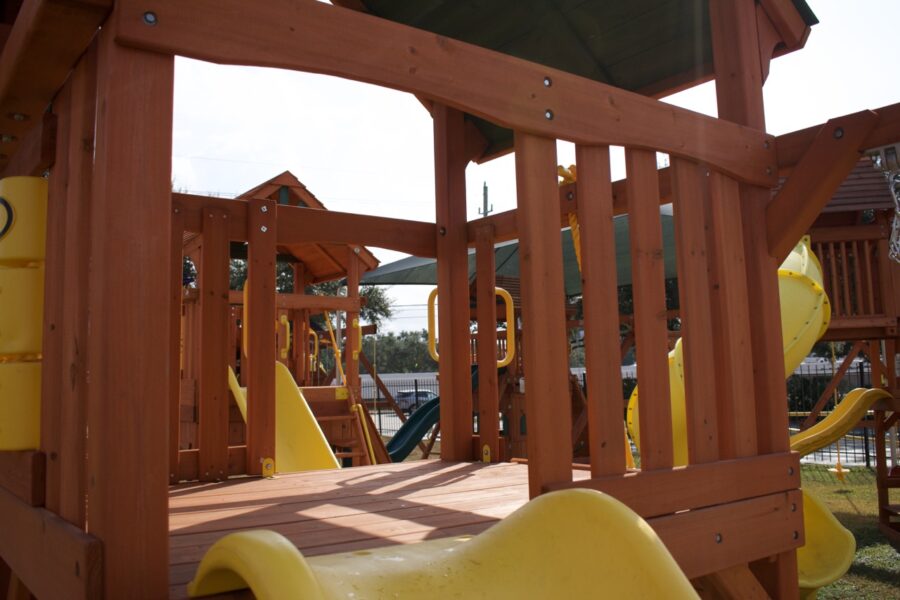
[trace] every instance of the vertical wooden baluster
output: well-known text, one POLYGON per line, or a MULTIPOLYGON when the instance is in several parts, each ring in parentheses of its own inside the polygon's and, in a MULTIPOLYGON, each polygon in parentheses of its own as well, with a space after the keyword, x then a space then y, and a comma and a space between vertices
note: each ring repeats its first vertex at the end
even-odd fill
POLYGON ((842 291, 845 310, 847 316, 854 316, 854 311, 850 293, 851 275, 848 266, 848 248, 846 243, 840 242, 838 245, 840 252, 842 291))
MULTIPOLYGON (((359 373, 359 351, 361 347, 361 332, 359 324, 359 311, 347 312, 346 333, 346 343, 345 354, 347 383, 351 390, 352 396, 356 401, 361 401, 361 391, 359 373)), ((351 250, 348 260, 348 272, 347 277, 348 297, 353 298, 359 301, 360 265, 358 255, 351 250)))
POLYGON ((623 435, 622 387, 619 354, 619 328, 616 259, 609 149, 605 146, 576 146, 578 209, 582 263, 583 314, 585 337, 585 362, 587 374, 587 403, 591 472, 594 477, 625 472, 625 449, 620 440, 623 435))
POLYGON ((842 290, 843 284, 837 268, 836 253, 835 244, 831 242, 827 242, 827 248, 828 260, 832 293, 830 297, 832 302, 833 316, 843 316, 842 309, 842 290))
POLYGON ((118 21, 113 14, 98 35, 98 103, 92 188, 89 296, 90 332, 87 345, 88 380, 88 482, 87 521, 91 533, 102 540, 104 593, 105 598, 168 597, 168 410, 170 333, 169 278, 170 273, 172 105, 174 70, 174 57, 126 48, 115 42, 118 21))
POLYGON ((465 142, 465 123, 463 113, 436 103, 432 111, 434 127, 437 244, 438 298, 439 308, 438 337, 440 341, 439 371, 441 394, 441 415, 442 435, 441 458, 445 460, 470 460, 472 456, 472 392, 471 387, 468 276, 465 171, 468 160, 465 142))
POLYGON ((863 263, 865 270, 866 292, 868 303, 868 310, 869 314, 877 314, 875 301, 876 295, 873 283, 872 268, 873 259, 872 252, 872 244, 871 240, 863 240, 863 263))
POLYGON ((555 140, 516 131, 515 142, 522 297, 522 319, 526 337, 523 341, 526 406, 526 415, 528 426, 527 449, 529 464, 529 490, 532 497, 539 495, 545 484, 572 481, 571 415, 568 381, 568 344, 565 331, 564 287, 560 238, 555 140))
POLYGON ((227 385, 227 354, 228 308, 230 242, 228 235, 227 214, 222 210, 206 209, 201 211, 202 221, 202 235, 200 279, 200 366, 199 389, 199 476, 201 481, 215 481, 227 479, 228 474, 228 412, 229 393, 227 385))
MULTIPOLYGON (((497 462, 499 458, 499 399, 497 362, 497 324, 495 264, 493 226, 485 225, 476 229, 476 306, 478 326, 477 342, 479 435, 482 458, 485 447, 489 452, 491 462, 497 462)), ((514 322, 508 326, 515 327, 514 322)))
POLYGON ((861 315, 866 314, 864 290, 862 284, 862 278, 861 274, 862 264, 860 253, 860 248, 863 242, 858 240, 850 243, 853 250, 852 270, 854 277, 856 314, 861 315))
POLYGON ((248 347, 246 355, 248 397, 247 424, 247 469, 249 474, 258 475, 263 472, 263 460, 275 458, 275 373, 276 351, 274 326, 276 310, 275 306, 276 280, 275 264, 276 254, 276 203, 270 200, 250 199, 248 209, 248 271, 249 283, 248 304, 248 323, 243 325, 249 328, 248 347))
POLYGON ((672 421, 667 355, 668 351, 667 312, 665 300, 664 261, 659 204, 659 191, 655 152, 650 151, 626 149, 625 157, 627 176, 626 184, 632 266, 635 342, 640 404, 639 419, 642 469, 670 468, 673 464, 672 421))
POLYGON ((738 183, 714 171, 710 175, 711 215, 713 247, 715 254, 715 269, 716 291, 713 296, 717 320, 714 324, 716 356, 715 369, 717 374, 720 453, 722 458, 750 456, 756 453, 755 381, 753 369, 747 366, 753 364, 750 325, 750 317, 739 191, 738 183))
POLYGON ((169 330, 170 353, 169 360, 169 413, 168 417, 169 427, 168 449, 169 461, 169 483, 177 483, 179 471, 179 451, 181 435, 181 417, 180 413, 182 374, 182 355, 185 339, 184 326, 182 317, 183 311, 183 251, 184 215, 180 206, 172 205, 172 225, 170 257, 169 286, 170 317, 169 330))
POLYGON ((717 461, 719 448, 716 400, 716 370, 709 367, 715 364, 714 345, 714 331, 710 301, 710 257, 706 247, 709 226, 704 197, 709 192, 706 183, 706 169, 683 159, 672 158, 672 188, 681 317, 683 334, 682 345, 689 461, 693 464, 717 461))
POLYGON ((882 310, 884 315, 896 315, 900 309, 900 289, 895 289, 894 285, 892 272, 895 268, 892 263, 889 253, 889 245, 887 236, 877 240, 877 257, 879 273, 878 277, 879 295, 882 301, 882 310))

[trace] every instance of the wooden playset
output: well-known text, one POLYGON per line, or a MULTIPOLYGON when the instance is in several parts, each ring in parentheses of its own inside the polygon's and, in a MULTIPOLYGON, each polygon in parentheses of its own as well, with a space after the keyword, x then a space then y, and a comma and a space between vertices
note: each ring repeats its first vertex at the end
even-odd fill
MULTIPOLYGON (((789 448, 777 271, 864 152, 900 141, 900 105, 845 116, 779 138, 766 134, 762 90, 771 57, 801 49, 816 19, 803 0, 708 0, 584 2, 417 2, 278 0, 29 0, 3 3, 5 43, 0 54, 0 192, 10 226, 0 229, 0 277, 27 269, 32 283, 0 287, 4 316, 0 334, 0 372, 26 373, 0 380, 0 436, 25 435, 0 450, 0 580, 15 598, 157 598, 232 592, 248 586, 257 597, 336 597, 354 587, 363 594, 442 598, 503 593, 567 597, 637 593, 692 597, 798 597, 798 551, 806 541, 798 455, 789 448), (234 200, 175 194, 170 190, 174 55, 216 62, 323 73, 416 93, 434 119, 435 224, 337 212, 279 202, 283 183, 273 182, 234 200), (359 310, 355 287, 364 261, 352 249, 370 246, 438 259, 441 460, 269 475, 278 470, 278 424, 276 259, 281 250, 319 244, 341 248, 350 297, 328 299, 350 313, 359 310), (522 374, 525 378, 528 464, 486 462, 499 460, 498 379, 494 353, 478 354, 478 437, 474 444, 467 248, 476 248, 480 347, 497 345, 493 244, 518 237, 521 248, 522 374), (589 469, 573 469, 566 316, 559 231, 577 213, 583 278, 589 469), (629 214, 640 408, 640 469, 628 467, 624 448, 619 323, 612 216, 629 214), (196 459, 179 449, 184 232, 202 233, 197 363, 199 421, 196 459), (674 204, 682 330, 687 466, 675 459, 659 205, 674 204), (227 371, 234 342, 226 266, 232 241, 246 242, 248 268, 241 375, 246 388, 246 439, 229 448, 227 371), (514 150, 518 209, 466 222, 465 168, 514 150), (719 118, 706 117, 655 99, 712 78, 716 84, 719 118), (6 344, 7 302, 38 304, 43 269, 43 320, 20 320, 40 332, 6 344), (556 139, 575 142, 578 181, 558 187, 556 139), (43 229, 19 206, 46 206, 46 250, 20 242, 43 229), (610 181, 609 146, 624 146, 627 180, 610 181), (229 481, 170 485, 182 477, 214 480, 241 474, 229 481), (656 152, 669 154, 671 166, 658 169, 656 152)), ((351 318, 346 337, 351 354, 360 333, 351 318)), ((314 310, 296 298, 283 307, 314 310)))

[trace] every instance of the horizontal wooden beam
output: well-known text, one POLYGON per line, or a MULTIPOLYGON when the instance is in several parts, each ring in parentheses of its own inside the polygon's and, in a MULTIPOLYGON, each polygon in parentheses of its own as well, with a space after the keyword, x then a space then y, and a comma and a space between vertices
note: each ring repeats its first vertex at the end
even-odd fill
POLYGON ((799 458, 797 454, 783 453, 656 470, 631 472, 623 476, 602 477, 546 486, 545 491, 574 488, 587 488, 599 490, 614 497, 645 518, 716 505, 798 488, 800 484, 799 458))
POLYGON ((858 162, 861 148, 871 132, 879 122, 879 115, 870 110, 830 120, 820 129, 778 194, 772 199, 766 208, 766 221, 769 253, 780 263, 808 230, 832 196, 858 162))
POLYGON ((235 241, 246 241, 247 236, 246 227, 248 204, 246 200, 239 200, 180 193, 172 193, 173 210, 182 215, 184 231, 194 233, 202 233, 203 210, 210 209, 223 211, 227 215, 229 239, 235 241))
MULTIPOLYGON (((199 478, 199 449, 197 448, 179 450, 178 455, 178 466, 177 481, 197 481, 199 478)), ((242 445, 228 447, 228 475, 233 476, 246 474, 246 446, 242 445)))
POLYGON ((427 258, 436 258, 436 226, 431 223, 298 207, 279 205, 277 209, 278 224, 277 243, 281 245, 312 242, 325 243, 340 243, 352 245, 378 247, 427 258))
POLYGON ((854 225, 816 228, 809 231, 812 243, 845 242, 886 239, 890 238, 890 228, 884 224, 877 224, 873 225, 854 225))
POLYGON ((32 0, 23 4, 0 56, 0 135, 11 137, 0 145, 0 169, 4 168, 27 138, 29 130, 42 118, 52 100, 65 81, 77 61, 87 48, 112 7, 112 0, 32 0))
POLYGON ((648 520, 686 576, 691 579, 738 565, 761 559, 804 546, 804 535, 802 509, 802 496, 800 490, 794 490, 648 520))
POLYGON ((37 451, 1 451, 0 456, 0 487, 31 506, 43 506, 45 498, 45 484, 46 466, 44 453, 37 451))
POLYGON ((358 12, 309 0, 271 0, 262 4, 233 0, 198 0, 188 3, 177 0, 120 0, 118 42, 149 50, 181 55, 222 64, 252 65, 322 73, 408 91, 512 129, 583 144, 614 145, 656 150, 707 163, 742 181, 769 186, 776 183, 774 145, 764 132, 711 118, 592 80, 358 12), (143 17, 148 11, 157 17, 150 26, 143 17))
POLYGON ((0 556, 34 596, 40 598, 94 599, 102 597, 102 545, 100 541, 47 510, 30 506, 7 491, 0 488, 0 556))
MULTIPOLYGON (((319 295, 277 293, 276 297, 276 309, 293 309, 317 311, 327 310, 332 311, 359 312, 361 303, 359 298, 319 295)), ((229 294, 229 304, 243 305, 243 292, 231 290, 229 294)))

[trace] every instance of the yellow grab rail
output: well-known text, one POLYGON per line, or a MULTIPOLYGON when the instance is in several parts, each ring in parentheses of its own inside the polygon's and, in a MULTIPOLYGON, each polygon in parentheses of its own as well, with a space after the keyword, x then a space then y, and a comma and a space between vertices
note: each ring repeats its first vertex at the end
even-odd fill
POLYGON ((312 338, 314 348, 313 352, 309 352, 309 345, 307 340, 307 350, 309 357, 309 367, 311 373, 316 371, 316 365, 318 365, 319 345, 319 339, 317 333, 312 330, 308 331, 308 336, 312 338))
POLYGON ((330 321, 330 315, 328 311, 324 311, 324 317, 334 351, 336 368, 339 375, 339 379, 342 385, 346 385, 346 379, 341 361, 342 355, 339 344, 337 342, 334 330, 330 321))
MULTIPOLYGON (((495 294, 503 299, 505 305, 506 321, 506 337, 507 343, 506 354, 502 359, 497 361, 497 369, 502 368, 510 364, 515 356, 515 322, 513 301, 511 296, 504 288, 495 288, 495 294)), ((436 347, 436 301, 439 289, 435 288, 430 293, 427 301, 428 351, 433 360, 440 362, 436 347)))
POLYGON ((281 359, 287 359, 291 346, 291 341, 292 329, 287 315, 282 314, 279 319, 280 324, 284 326, 285 332, 285 341, 283 346, 280 350, 280 355, 281 359))

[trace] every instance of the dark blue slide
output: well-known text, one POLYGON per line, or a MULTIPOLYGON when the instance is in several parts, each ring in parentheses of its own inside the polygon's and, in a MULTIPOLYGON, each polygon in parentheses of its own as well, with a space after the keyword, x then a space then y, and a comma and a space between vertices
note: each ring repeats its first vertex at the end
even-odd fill
POLYGON ((387 442, 386 446, 392 462, 401 462, 408 456, 423 438, 440 419, 440 398, 434 398, 424 404, 414 412, 410 416, 393 437, 387 442))

